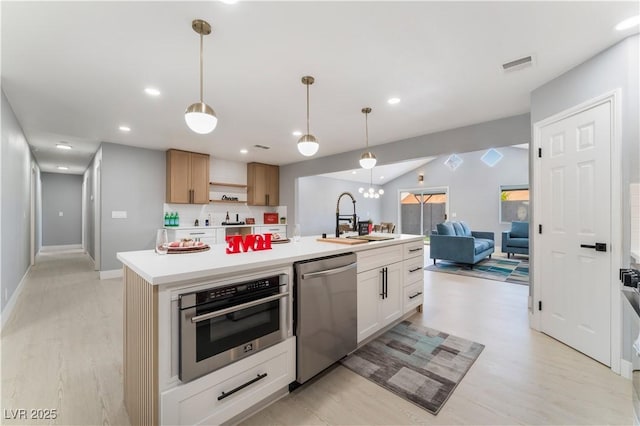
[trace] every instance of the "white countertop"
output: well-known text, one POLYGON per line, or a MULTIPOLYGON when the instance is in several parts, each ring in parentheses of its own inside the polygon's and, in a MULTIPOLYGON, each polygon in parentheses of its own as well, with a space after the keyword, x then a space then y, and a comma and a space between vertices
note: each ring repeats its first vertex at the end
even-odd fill
MULTIPOLYGON (((378 241, 352 245, 316 241, 320 236, 303 237, 297 242, 273 244, 271 250, 257 251, 250 251, 245 253, 225 254, 226 244, 220 244, 212 245, 209 251, 197 253, 158 255, 152 250, 125 252, 117 253, 117 258, 125 265, 134 271, 152 285, 157 285, 174 283, 233 273, 244 273, 251 270, 292 264, 297 261, 350 252, 354 252, 414 241, 421 241, 423 236, 402 234, 395 236, 394 240, 378 241)), ((384 236, 389 236, 389 234, 378 234, 384 236)))

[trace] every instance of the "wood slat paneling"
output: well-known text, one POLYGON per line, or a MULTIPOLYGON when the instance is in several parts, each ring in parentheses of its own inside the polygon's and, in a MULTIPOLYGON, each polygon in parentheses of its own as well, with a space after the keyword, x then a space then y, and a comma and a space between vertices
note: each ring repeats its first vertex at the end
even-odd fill
POLYGON ((158 425, 158 302, 157 287, 151 285, 129 268, 124 266, 124 319, 123 326, 124 344, 123 363, 124 385, 124 398, 131 424, 136 425, 158 425))

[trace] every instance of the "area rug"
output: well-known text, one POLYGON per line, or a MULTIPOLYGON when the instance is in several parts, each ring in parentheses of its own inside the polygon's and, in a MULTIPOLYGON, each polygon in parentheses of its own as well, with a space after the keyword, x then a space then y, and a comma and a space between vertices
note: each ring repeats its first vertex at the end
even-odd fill
POLYGON ((529 285, 529 265, 528 258, 512 259, 494 257, 490 259, 484 259, 471 267, 470 265, 440 260, 434 265, 428 265, 424 270, 449 273, 475 277, 524 285, 529 285))
POLYGON ((401 397, 421 407, 433 414, 437 414, 484 348, 484 345, 411 323, 410 321, 403 321, 376 339, 368 343, 341 361, 344 366, 401 397))

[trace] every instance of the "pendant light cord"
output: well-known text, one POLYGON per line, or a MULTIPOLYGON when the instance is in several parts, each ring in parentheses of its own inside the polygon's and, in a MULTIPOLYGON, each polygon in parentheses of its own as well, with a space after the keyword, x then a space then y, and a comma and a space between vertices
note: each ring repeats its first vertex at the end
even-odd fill
POLYGON ((203 99, 203 35, 204 34, 200 33, 200 102, 204 104, 203 99))
POLYGON ((365 121, 366 139, 366 146, 368 149, 368 113, 365 113, 365 121))
POLYGON ((309 135, 309 96, 309 84, 307 81, 306 85, 307 93, 307 130, 306 134, 309 135))

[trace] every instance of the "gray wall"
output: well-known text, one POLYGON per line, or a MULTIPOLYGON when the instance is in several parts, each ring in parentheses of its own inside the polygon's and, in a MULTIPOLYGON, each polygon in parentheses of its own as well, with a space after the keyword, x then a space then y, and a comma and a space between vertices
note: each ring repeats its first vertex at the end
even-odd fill
POLYGON ((497 148, 504 158, 492 168, 480 161, 486 150, 458 154, 464 161, 454 172, 444 164, 448 156, 441 156, 418 168, 384 185, 385 192, 393 202, 383 203, 382 217, 391 217, 398 224, 399 190, 436 187, 449 187, 449 220, 461 220, 467 222, 474 231, 494 231, 497 248, 501 243, 501 231, 510 229, 510 224, 506 223, 501 224, 499 219, 500 185, 528 184, 528 150, 510 147, 497 148), (424 182, 421 186, 417 184, 417 174, 424 174, 424 182))
MULTIPOLYGON (((564 74, 533 91, 531 95, 531 120, 532 124, 604 93, 620 88, 622 93, 621 140, 622 210, 623 242, 622 261, 624 267, 630 263, 630 235, 631 229, 629 183, 640 182, 640 137, 639 118, 640 114, 639 99, 639 45, 640 35, 636 34, 611 47, 564 74)), ((623 309, 623 343, 622 354, 624 360, 631 361, 631 344, 638 334, 631 331, 633 319, 629 309, 623 309)))
MULTIPOLYGON (((484 148, 508 146, 530 142, 531 137, 530 124, 530 117, 528 113, 519 115, 407 139, 372 147, 380 165, 393 163, 405 160, 448 154, 473 151, 484 148)), ((357 168, 362 149, 286 165, 280 167, 280 204, 287 206, 288 223, 297 223, 300 205, 296 203, 299 193, 297 180, 301 177, 357 168)), ((291 235, 292 229, 287 231, 291 235)))
POLYGON ((82 183, 83 177, 79 175, 52 173, 41 173, 42 185, 42 245, 47 246, 81 244, 82 240, 82 183), (62 212, 62 217, 58 214, 62 212))
POLYGON ((38 168, 33 159, 23 131, 3 91, 1 97, 2 114, 0 167, 1 171, 0 194, 0 232, 1 238, 0 247, 0 269, 1 305, 2 311, 30 266, 30 200, 32 169, 37 173, 33 174, 37 180, 38 168))
MULTIPOLYGON (((316 176, 299 178, 298 183, 299 197, 298 201, 300 208, 297 223, 301 225, 301 235, 318 235, 325 233, 329 236, 335 235, 335 219, 336 205, 339 195, 346 191, 351 193, 356 200, 356 213, 361 221, 370 220, 378 224, 381 220, 380 212, 382 204, 388 201, 385 194, 378 200, 367 199, 357 192, 360 187, 368 189, 369 185, 325 177, 316 176)), ((353 215, 353 204, 350 197, 345 196, 341 199, 340 208, 341 215, 353 215)), ((293 232, 293 226, 288 226, 289 232, 293 232)), ((373 185, 375 190, 381 187, 373 185)), ((290 225, 295 224, 289 221, 290 225)))
POLYGON ((101 181, 101 222, 100 226, 101 252, 100 258, 102 271, 119 269, 123 267, 116 257, 116 252, 123 251, 153 249, 156 230, 164 226, 163 207, 165 195, 165 152, 108 143, 102 143, 101 181), (112 211, 127 211, 127 219, 112 219, 112 211))

